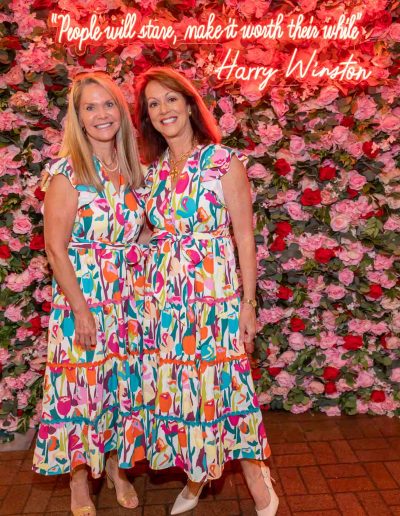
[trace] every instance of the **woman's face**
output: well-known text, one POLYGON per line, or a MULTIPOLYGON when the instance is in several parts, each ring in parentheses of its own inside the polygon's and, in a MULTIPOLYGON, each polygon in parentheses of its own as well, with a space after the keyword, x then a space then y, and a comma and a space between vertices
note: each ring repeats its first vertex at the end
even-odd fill
POLYGON ((85 128, 87 137, 94 147, 99 143, 109 142, 113 140, 121 125, 121 117, 119 109, 117 105, 109 93, 108 93, 102 86, 92 83, 84 86, 81 97, 79 109, 79 118, 81 125, 85 128))
POLYGON ((190 141, 193 136, 193 132, 190 121, 189 112, 189 107, 184 96, 180 93, 170 89, 157 81, 153 80, 148 83, 145 89, 145 96, 147 104, 148 113, 153 126, 167 141, 179 137, 187 137, 190 141))

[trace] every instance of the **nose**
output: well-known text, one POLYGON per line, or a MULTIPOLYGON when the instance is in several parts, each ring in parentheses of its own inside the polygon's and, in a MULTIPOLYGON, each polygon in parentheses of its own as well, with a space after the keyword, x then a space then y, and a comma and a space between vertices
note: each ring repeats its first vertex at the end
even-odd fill
POLYGON ((160 113, 163 114, 167 112, 168 110, 167 103, 163 101, 161 101, 160 104, 160 113))

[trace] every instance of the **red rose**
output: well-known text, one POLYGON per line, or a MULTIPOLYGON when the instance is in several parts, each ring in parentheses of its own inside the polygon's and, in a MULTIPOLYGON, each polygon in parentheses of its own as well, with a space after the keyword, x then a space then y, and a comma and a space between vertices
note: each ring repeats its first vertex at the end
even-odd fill
POLYGON ((368 293, 367 292, 366 296, 373 299, 377 299, 381 298, 383 294, 383 290, 381 286, 377 284, 371 284, 368 293))
POLYGON ((291 167, 289 163, 284 159, 283 158, 279 158, 274 164, 274 168, 277 174, 281 176, 285 176, 291 171, 291 167))
POLYGON ((380 390, 373 390, 371 393, 370 400, 376 403, 380 403, 385 401, 386 397, 385 392, 380 390))
POLYGON ((374 216, 377 217, 382 217, 384 214, 384 210, 381 208, 379 208, 379 209, 375 211, 374 216))
POLYGON ((22 46, 20 41, 18 37, 14 36, 7 36, 2 38, 1 39, 1 47, 4 48, 12 49, 17 50, 21 50, 22 46))
POLYGON ((290 223, 285 221, 280 221, 282 222, 277 222, 275 228, 275 233, 282 237, 285 237, 291 233, 292 233, 292 227, 290 223))
POLYGON ((278 235, 274 240, 270 246, 270 250, 273 252, 277 252, 282 251, 286 248, 286 244, 284 240, 281 236, 278 235))
POLYGON ((45 301, 43 302, 41 307, 44 312, 49 313, 51 310, 51 303, 47 301, 45 301))
POLYGON ((325 393, 329 395, 335 394, 337 391, 336 384, 333 382, 327 382, 325 386, 325 393))
POLYGON ((271 376, 275 377, 281 372, 282 368, 278 367, 268 367, 268 371, 271 376))
POLYGON ((359 193, 357 190, 352 189, 348 187, 347 188, 347 193, 349 198, 352 199, 356 197, 359 193))
POLYGON ((261 370, 260 368, 255 368, 257 369, 252 369, 252 377, 254 381, 256 381, 260 379, 262 375, 261 370))
POLYGON ((32 333, 33 335, 37 335, 41 333, 41 320, 39 316, 37 316, 27 321, 29 322, 31 326, 29 329, 32 333))
POLYGON ((254 142, 251 138, 247 137, 245 137, 244 140, 246 143, 246 149, 250 150, 254 150, 256 146, 254 142))
POLYGON ((5 244, 1 244, 0 247, 0 259, 6 259, 10 258, 11 254, 10 248, 5 244))
POLYGON ((334 367, 329 366, 324 369, 323 376, 324 379, 327 380, 331 381, 336 380, 340 373, 340 370, 334 367))
POLYGON ((292 317, 290 323, 290 327, 292 331, 296 332, 303 331, 305 328, 306 327, 304 321, 301 319, 297 317, 292 317))
POLYGON ((277 297, 280 299, 287 300, 293 296, 293 291, 289 288, 281 285, 277 293, 277 297))
POLYGON ((374 150, 372 150, 373 146, 373 142, 371 141, 368 142, 364 142, 362 146, 362 149, 364 153, 365 154, 370 158, 374 158, 378 155, 379 151, 379 147, 374 150))
POLYGON ((345 116, 342 118, 341 125, 350 129, 353 128, 355 124, 354 117, 352 116, 345 116))
POLYGON ((387 344, 386 339, 388 335, 382 335, 380 338, 380 342, 383 348, 386 349, 387 349, 387 344))
POLYGON ((319 170, 319 179, 322 181, 327 181, 333 179, 336 175, 336 170, 334 167, 328 166, 324 166, 326 167, 321 167, 319 170))
POLYGON ((37 187, 34 192, 35 197, 38 199, 38 200, 43 201, 45 197, 45 192, 39 187, 37 187))
POLYGON ((319 248, 314 252, 314 257, 316 261, 323 264, 327 264, 331 259, 335 257, 335 252, 331 249, 319 248))
POLYGON ((42 234, 34 234, 32 238, 29 247, 33 250, 42 250, 45 248, 44 235, 42 234))
POLYGON ((313 190, 310 188, 306 188, 303 192, 300 199, 301 204, 305 206, 312 206, 320 204, 322 199, 321 198, 321 193, 319 189, 315 190, 313 190))
POLYGON ((363 340, 361 336, 349 335, 348 335, 344 337, 344 348, 348 350, 355 350, 361 348, 363 345, 363 340))

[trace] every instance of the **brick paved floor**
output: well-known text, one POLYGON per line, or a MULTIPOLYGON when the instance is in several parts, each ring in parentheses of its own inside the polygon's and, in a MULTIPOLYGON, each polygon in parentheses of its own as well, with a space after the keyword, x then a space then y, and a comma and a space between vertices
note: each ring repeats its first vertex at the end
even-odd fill
MULTIPOLYGON (((272 474, 277 480, 276 489, 281 501, 278 515, 373 516, 400 515, 400 420, 394 418, 359 416, 335 418, 329 418, 321 414, 296 415, 274 412, 265 414, 265 422, 273 453, 271 461, 272 474)), ((68 476, 45 478, 31 472, 32 451, 0 453, 0 514, 68 516, 69 512, 69 495, 68 476)), ((150 472, 144 463, 134 471, 134 483, 141 502, 140 507, 132 511, 124 510, 117 505, 113 491, 109 491, 101 480, 92 485, 98 515, 167 516, 176 496, 183 486, 185 476, 178 471, 150 472)), ((197 509, 185 516, 255 516, 254 506, 236 463, 231 463, 226 469, 224 477, 205 490, 197 509)))

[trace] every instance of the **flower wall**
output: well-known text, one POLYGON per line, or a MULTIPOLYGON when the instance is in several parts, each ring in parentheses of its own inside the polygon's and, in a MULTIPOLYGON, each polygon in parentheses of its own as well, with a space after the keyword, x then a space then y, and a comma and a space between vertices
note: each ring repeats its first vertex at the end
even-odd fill
MULTIPOLYGON (((86 69, 106 70, 117 80, 131 104, 135 77, 151 65, 172 65, 194 80, 220 125, 226 144, 245 150, 250 159, 248 173, 252 181, 257 245, 259 317, 259 331, 253 373, 262 406, 300 412, 314 408, 332 415, 347 413, 400 414, 400 342, 400 137, 400 30, 398 1, 366 0, 362 2, 302 0, 298 2, 258 0, 230 0, 223 2, 187 0, 144 1, 62 0, 4 1, 0 17, 0 141, 1 151, 0 170, 1 216, 0 227, 0 369, 0 439, 12 438, 12 432, 36 425, 40 412, 41 381, 46 359, 46 331, 51 298, 51 283, 44 253, 41 208, 43 195, 39 187, 40 173, 46 161, 58 154, 66 107, 69 78, 86 69), (176 45, 135 41, 125 45, 89 46, 78 56, 72 47, 54 44, 54 31, 47 24, 51 10, 67 13, 81 24, 94 12, 109 18, 125 13, 128 7, 139 10, 143 16, 160 16, 174 22, 178 31, 213 10, 221 19, 233 17, 243 21, 261 21, 278 12, 313 16, 316 21, 335 20, 344 12, 363 9, 363 40, 352 52, 372 73, 367 82, 357 84, 314 78, 300 80, 280 78, 261 92, 255 81, 220 80, 214 73, 229 45, 225 42, 176 45)), ((293 41, 234 41, 242 64, 283 66, 293 48, 293 41)), ((304 56, 317 48, 321 59, 340 61, 354 43, 304 40, 297 44, 304 56)))

